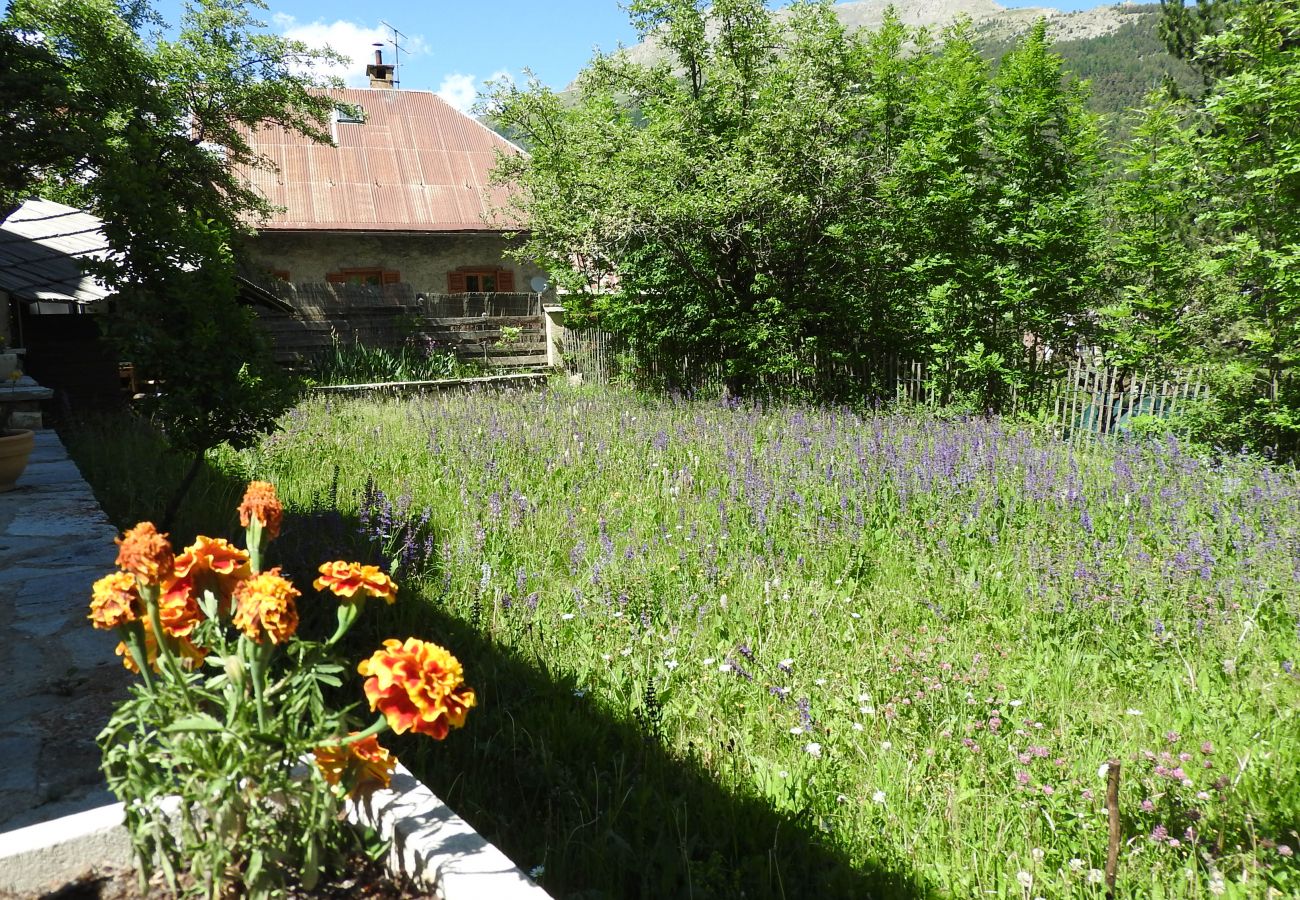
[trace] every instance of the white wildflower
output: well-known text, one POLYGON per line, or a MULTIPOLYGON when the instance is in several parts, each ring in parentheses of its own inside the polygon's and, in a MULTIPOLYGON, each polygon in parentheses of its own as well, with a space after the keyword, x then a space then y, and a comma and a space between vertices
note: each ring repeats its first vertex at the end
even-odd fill
POLYGON ((1045 857, 1045 851, 1040 848, 1033 848, 1031 851, 1031 856, 1035 863, 1042 863, 1045 857))
POLYGON ((1083 869, 1085 864, 1083 860, 1079 858, 1071 858, 1068 862, 1068 866, 1071 872, 1079 872, 1083 869))
POLYGON ((575 614, 571 613, 565 613, 560 617, 564 621, 569 621, 575 619, 575 614))
POLYGON ((820 758, 822 749, 821 744, 816 742, 809 742, 804 748, 807 753, 814 758, 820 758))
POLYGON ((1027 890, 1033 885, 1033 877, 1031 873, 1022 870, 1017 872, 1016 877, 1017 882, 1025 889, 1027 890))
POLYGON ((790 729, 790 733, 793 735, 800 735, 804 733, 804 728, 801 726, 795 726, 790 729))
POLYGON ((1087 874, 1087 881, 1091 884, 1101 884, 1104 880, 1104 874, 1101 869, 1091 868, 1087 874))
POLYGON ((872 796, 872 800, 877 804, 883 805, 886 801, 886 793, 882 790, 876 790, 872 796))

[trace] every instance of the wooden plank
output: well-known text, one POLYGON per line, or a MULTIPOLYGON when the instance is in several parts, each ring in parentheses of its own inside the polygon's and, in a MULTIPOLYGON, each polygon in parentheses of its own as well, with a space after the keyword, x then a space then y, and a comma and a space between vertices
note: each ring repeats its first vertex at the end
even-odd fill
POLYGON ((457 316, 450 319, 437 319, 431 316, 424 320, 430 325, 483 325, 487 324, 500 325, 525 325, 537 323, 537 316, 457 316))

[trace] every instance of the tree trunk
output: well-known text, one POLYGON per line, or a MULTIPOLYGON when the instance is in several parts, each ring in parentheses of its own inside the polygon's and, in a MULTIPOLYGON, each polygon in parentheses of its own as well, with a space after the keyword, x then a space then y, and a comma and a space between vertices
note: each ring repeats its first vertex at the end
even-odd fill
POLYGON ((205 459, 205 451, 199 451, 195 455, 186 473, 170 499, 164 512, 159 527, 159 531, 170 532, 179 510, 180 506, 201 469, 205 459))

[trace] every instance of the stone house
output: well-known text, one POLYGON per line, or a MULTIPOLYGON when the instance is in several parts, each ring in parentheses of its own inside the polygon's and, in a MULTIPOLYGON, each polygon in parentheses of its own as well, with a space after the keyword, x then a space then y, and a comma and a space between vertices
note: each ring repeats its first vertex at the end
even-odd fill
POLYGON ((247 180, 278 209, 242 247, 242 262, 249 277, 302 283, 408 284, 415 293, 537 292, 546 273, 508 258, 506 233, 519 230, 520 223, 494 213, 507 202, 507 189, 489 184, 497 153, 521 153, 521 149, 428 91, 394 89, 391 66, 384 64, 377 51, 369 89, 340 89, 329 92, 340 102, 332 123, 333 144, 319 144, 280 128, 260 129, 251 136, 252 147, 275 164, 277 171, 247 171, 247 180))

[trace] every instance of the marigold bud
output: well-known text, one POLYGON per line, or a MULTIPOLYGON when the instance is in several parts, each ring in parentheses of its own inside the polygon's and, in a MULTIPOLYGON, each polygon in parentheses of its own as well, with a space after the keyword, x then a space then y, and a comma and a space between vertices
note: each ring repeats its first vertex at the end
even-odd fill
POLYGON ((126 532, 122 538, 116 539, 119 549, 116 563, 120 569, 137 577, 142 584, 157 585, 165 578, 173 574, 174 554, 166 534, 160 533, 151 522, 142 522, 126 532))
POLYGON ((249 485, 238 509, 241 525, 246 528, 255 520, 261 524, 268 539, 274 539, 279 536, 283 515, 283 507, 276 494, 274 484, 262 481, 253 481, 249 485))

